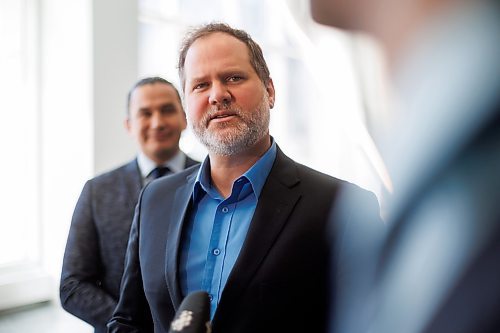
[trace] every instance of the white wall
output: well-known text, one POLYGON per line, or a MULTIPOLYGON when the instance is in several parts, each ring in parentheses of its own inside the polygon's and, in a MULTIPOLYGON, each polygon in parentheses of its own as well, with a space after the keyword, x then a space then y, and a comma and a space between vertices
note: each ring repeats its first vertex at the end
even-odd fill
POLYGON ((53 279, 56 293, 63 254, 74 206, 85 181, 99 173, 133 157, 135 150, 123 127, 126 92, 137 76, 137 0, 40 0, 41 26, 41 60, 40 67, 42 130, 42 216, 44 269, 53 279))
POLYGON ((132 140, 128 136, 124 128, 123 122, 126 114, 126 96, 130 87, 137 80, 138 56, 137 43, 138 26, 137 28, 138 12, 137 0, 93 0, 93 7, 93 79, 92 84, 93 88, 94 142, 94 172, 99 173, 130 159, 135 154, 135 147, 132 140))

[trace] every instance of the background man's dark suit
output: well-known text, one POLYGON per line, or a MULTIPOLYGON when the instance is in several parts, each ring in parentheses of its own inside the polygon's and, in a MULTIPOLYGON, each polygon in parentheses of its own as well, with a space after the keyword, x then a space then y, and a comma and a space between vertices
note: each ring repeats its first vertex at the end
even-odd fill
MULTIPOLYGON (((242 249, 227 282, 212 323, 214 332, 323 332, 325 328, 328 293, 328 246, 325 235, 327 217, 338 188, 342 185, 355 187, 296 163, 287 157, 278 149, 276 159, 258 200, 258 204, 242 249)), ((138 328, 142 332, 152 332, 151 316, 154 322, 156 332, 167 332, 171 321, 183 297, 179 285, 178 258, 183 225, 190 202, 193 186, 199 167, 194 167, 170 177, 153 182, 147 186, 138 202, 127 253, 126 266, 119 303, 109 326, 112 332, 131 332, 138 328)), ((373 207, 378 207, 374 198, 373 207)))
MULTIPOLYGON (((110 318, 118 300, 121 277, 123 273, 124 259, 135 206, 142 186, 142 178, 135 159, 125 165, 89 180, 85 185, 76 206, 73 216, 64 259, 60 290, 61 303, 64 309, 96 327, 95 333, 106 332, 106 323, 110 318)), ((189 167, 198 163, 187 156, 185 166, 189 167)))

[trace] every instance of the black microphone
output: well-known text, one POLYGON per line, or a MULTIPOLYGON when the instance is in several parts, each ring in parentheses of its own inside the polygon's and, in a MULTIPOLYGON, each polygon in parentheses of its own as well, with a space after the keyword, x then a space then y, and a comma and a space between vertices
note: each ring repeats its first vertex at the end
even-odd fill
POLYGON ((191 293, 186 296, 180 305, 170 326, 169 333, 176 333, 180 332, 185 333, 211 333, 210 318, 210 303, 208 294, 204 291, 197 291, 191 293))

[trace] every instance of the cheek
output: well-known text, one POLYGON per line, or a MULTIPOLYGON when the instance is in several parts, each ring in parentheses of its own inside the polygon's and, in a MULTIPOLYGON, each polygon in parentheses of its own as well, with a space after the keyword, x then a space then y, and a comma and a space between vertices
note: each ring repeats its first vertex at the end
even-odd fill
POLYGON ((192 97, 187 99, 186 103, 187 115, 188 119, 191 123, 195 123, 201 119, 204 113, 206 108, 206 104, 202 98, 196 98, 192 97))
POLYGON ((129 129, 130 134, 135 137, 139 137, 141 135, 142 129, 141 123, 137 121, 135 121, 131 123, 129 129))
POLYGON ((134 133, 138 140, 142 141, 146 140, 147 136, 148 127, 146 123, 142 122, 141 122, 137 124, 136 125, 134 129, 134 133))
POLYGON ((200 114, 193 111, 194 110, 191 110, 187 111, 187 119, 188 123, 192 125, 196 125, 200 122, 200 118, 201 118, 200 114))
POLYGON ((263 97, 264 91, 260 89, 252 89, 254 90, 249 90, 239 94, 235 97, 237 105, 238 104, 243 108, 247 110, 252 110, 259 106, 263 97))
POLYGON ((180 132, 185 129, 185 124, 184 119, 179 116, 177 116, 171 120, 170 123, 172 125, 169 125, 177 131, 180 132))

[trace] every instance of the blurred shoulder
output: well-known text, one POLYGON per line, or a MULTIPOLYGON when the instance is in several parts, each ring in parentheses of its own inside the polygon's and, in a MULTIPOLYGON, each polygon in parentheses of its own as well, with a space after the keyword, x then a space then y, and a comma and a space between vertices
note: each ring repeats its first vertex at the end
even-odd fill
POLYGON ((140 177, 140 173, 138 167, 136 159, 128 162, 113 169, 100 174, 89 180, 88 182, 94 186, 108 186, 113 184, 120 180, 133 177, 136 178, 140 177))

